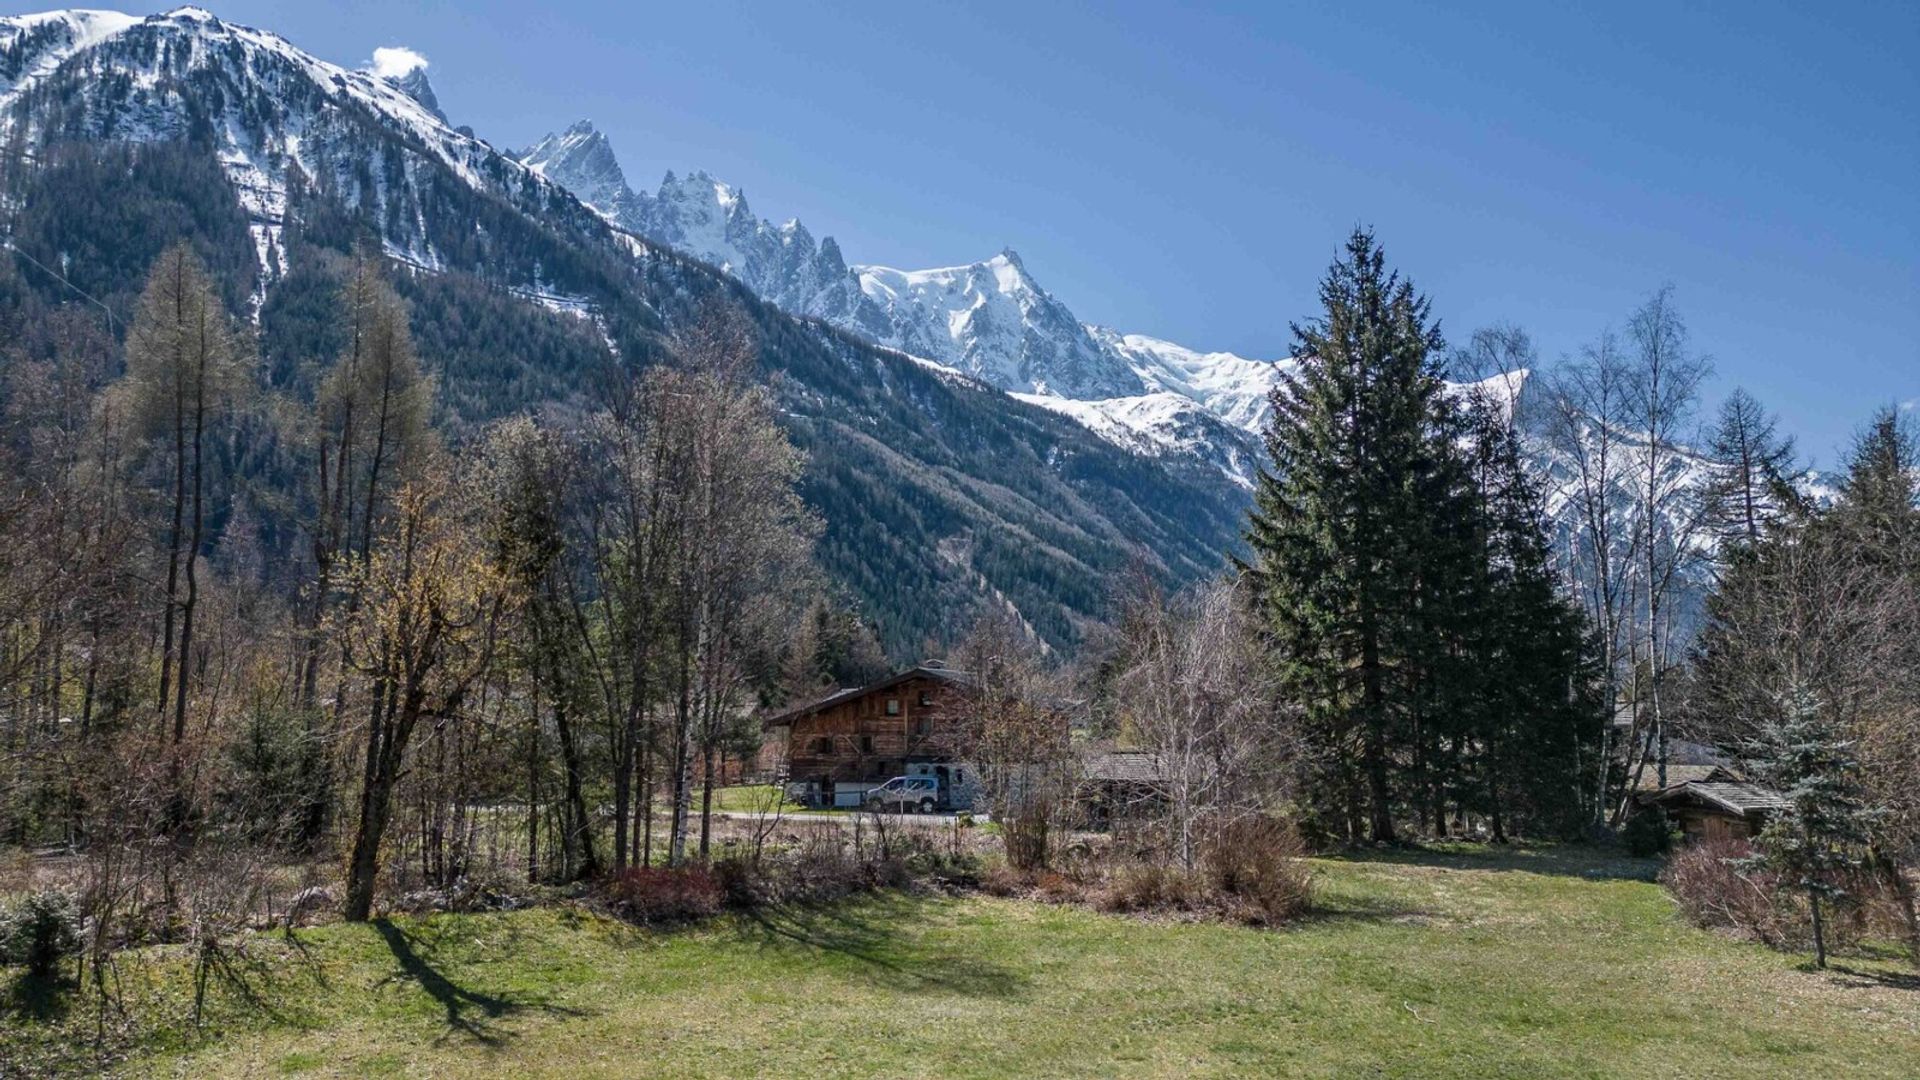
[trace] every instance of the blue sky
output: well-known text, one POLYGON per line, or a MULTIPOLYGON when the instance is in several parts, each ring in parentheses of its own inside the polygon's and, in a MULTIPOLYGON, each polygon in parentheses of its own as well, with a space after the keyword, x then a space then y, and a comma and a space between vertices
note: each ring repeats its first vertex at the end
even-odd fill
POLYGON ((1699 348, 1716 358, 1715 396, 1742 383, 1778 412, 1825 464, 1872 408, 1920 395, 1920 3, 1490 4, 1199 5, 1036 3, 289 3, 210 0, 216 15, 277 31, 330 60, 359 65, 380 45, 420 51, 446 110, 500 146, 518 146, 585 116, 611 136, 633 183, 650 188, 664 171, 702 168, 743 188, 757 213, 837 237, 849 260, 914 268, 971 261, 1012 245, 1035 276, 1086 319, 1199 347, 1276 357, 1288 346, 1287 322, 1311 311, 1316 279, 1351 225, 1372 224, 1395 262, 1431 294, 1452 338, 1499 319, 1527 326, 1549 360, 1576 349, 1662 282, 1673 282, 1699 348))

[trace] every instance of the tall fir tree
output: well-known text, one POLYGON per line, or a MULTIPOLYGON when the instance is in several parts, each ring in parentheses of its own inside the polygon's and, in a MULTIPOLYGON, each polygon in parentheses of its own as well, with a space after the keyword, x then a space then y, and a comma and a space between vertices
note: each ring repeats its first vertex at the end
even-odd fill
POLYGON ((1404 743, 1421 696, 1416 668, 1429 658, 1430 612, 1420 601, 1434 537, 1447 532, 1446 508, 1430 501, 1445 461, 1432 427, 1444 404, 1436 359, 1444 343, 1427 300, 1394 271, 1369 231, 1357 228, 1321 284, 1322 315, 1294 329, 1299 365, 1272 394, 1273 418, 1265 440, 1272 461, 1260 478, 1250 522, 1251 573, 1291 689, 1307 709, 1308 729, 1325 768, 1313 794, 1323 821, 1348 839, 1395 840, 1395 751, 1404 743))
POLYGON ((1920 435, 1902 411, 1889 407, 1879 410, 1857 438, 1849 454, 1847 475, 1835 513, 1840 523, 1867 549, 1889 558, 1912 552, 1920 537, 1920 435))
POLYGON ((1560 589, 1553 567, 1542 496, 1527 468, 1520 438, 1500 405, 1481 399, 1467 408, 1484 536, 1484 589, 1467 620, 1474 628, 1466 681, 1476 691, 1462 707, 1482 756, 1488 819, 1497 840, 1512 830, 1570 837, 1598 816, 1601 806, 1581 780, 1597 763, 1604 722, 1602 683, 1595 633, 1583 610, 1560 589))

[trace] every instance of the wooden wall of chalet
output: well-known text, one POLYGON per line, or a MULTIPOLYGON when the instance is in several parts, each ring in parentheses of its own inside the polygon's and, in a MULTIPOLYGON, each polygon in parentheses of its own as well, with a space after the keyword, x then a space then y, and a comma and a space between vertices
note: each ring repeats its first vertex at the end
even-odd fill
POLYGON ((788 775, 792 781, 882 781, 903 772, 909 760, 950 760, 955 742, 953 731, 956 688, 936 678, 917 677, 837 704, 827 710, 794 720, 787 739, 788 775), (890 701, 897 707, 897 714, 888 712, 890 701))

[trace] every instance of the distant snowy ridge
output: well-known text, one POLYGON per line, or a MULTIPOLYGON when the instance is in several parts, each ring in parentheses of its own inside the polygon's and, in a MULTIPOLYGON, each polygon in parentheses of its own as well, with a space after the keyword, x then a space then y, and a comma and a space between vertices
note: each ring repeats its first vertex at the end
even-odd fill
POLYGON ((832 238, 815 239, 797 219, 777 225, 756 216, 741 191, 702 172, 668 173, 654 194, 631 189, 607 138, 584 120, 519 152, 521 162, 565 187, 619 226, 716 265, 789 312, 815 318, 1069 416, 1116 445, 1144 454, 1183 453, 1211 463, 1242 485, 1250 483, 1258 436, 1268 416, 1268 397, 1287 361, 1258 361, 1223 352, 1200 352, 1166 341, 1085 323, 1031 276, 1011 248, 978 263, 922 270, 848 264, 832 238))
MULTIPOLYGON (((76 110, 67 122, 92 136, 134 141, 156 141, 183 136, 193 114, 213 102, 213 111, 202 118, 213 134, 221 162, 249 215, 262 271, 261 291, 284 270, 278 251, 290 179, 296 171, 309 180, 325 177, 351 189, 357 164, 378 153, 362 135, 368 123, 423 149, 473 188, 504 194, 526 181, 547 183, 532 170, 447 120, 426 78, 424 59, 406 49, 380 49, 375 71, 350 69, 315 58, 276 34, 221 20, 202 8, 184 7, 144 18, 103 11, 67 11, 0 18, 0 137, 23 133, 33 143, 44 134, 34 130, 42 90, 74 93, 76 110), (196 108, 181 107, 188 96, 196 108)), ((387 239, 390 251, 416 266, 439 266, 437 253, 402 223, 387 239)), ((396 179, 374 168, 383 197, 396 179)), ((398 183, 410 185, 416 164, 408 161, 398 183)))

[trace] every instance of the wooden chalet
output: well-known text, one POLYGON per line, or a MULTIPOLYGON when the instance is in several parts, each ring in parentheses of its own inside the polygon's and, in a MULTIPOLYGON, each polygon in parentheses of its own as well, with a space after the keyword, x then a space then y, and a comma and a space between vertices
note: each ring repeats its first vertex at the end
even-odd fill
POLYGON ((1666 786, 1661 788, 1649 770, 1635 799, 1641 807, 1663 807, 1676 822, 1688 842, 1723 839, 1748 839, 1760 832, 1771 815, 1787 807, 1784 798, 1774 790, 1750 782, 1729 768, 1716 765, 1669 765, 1666 786))
MULTIPOLYGON (((784 773, 791 789, 828 806, 849 790, 861 792, 892 777, 939 767, 958 769, 960 698, 973 690, 970 676, 930 662, 903 671, 865 686, 839 690, 819 700, 764 719, 769 757, 784 758, 784 773)), ((962 773, 949 777, 958 786, 968 781, 962 773)))

